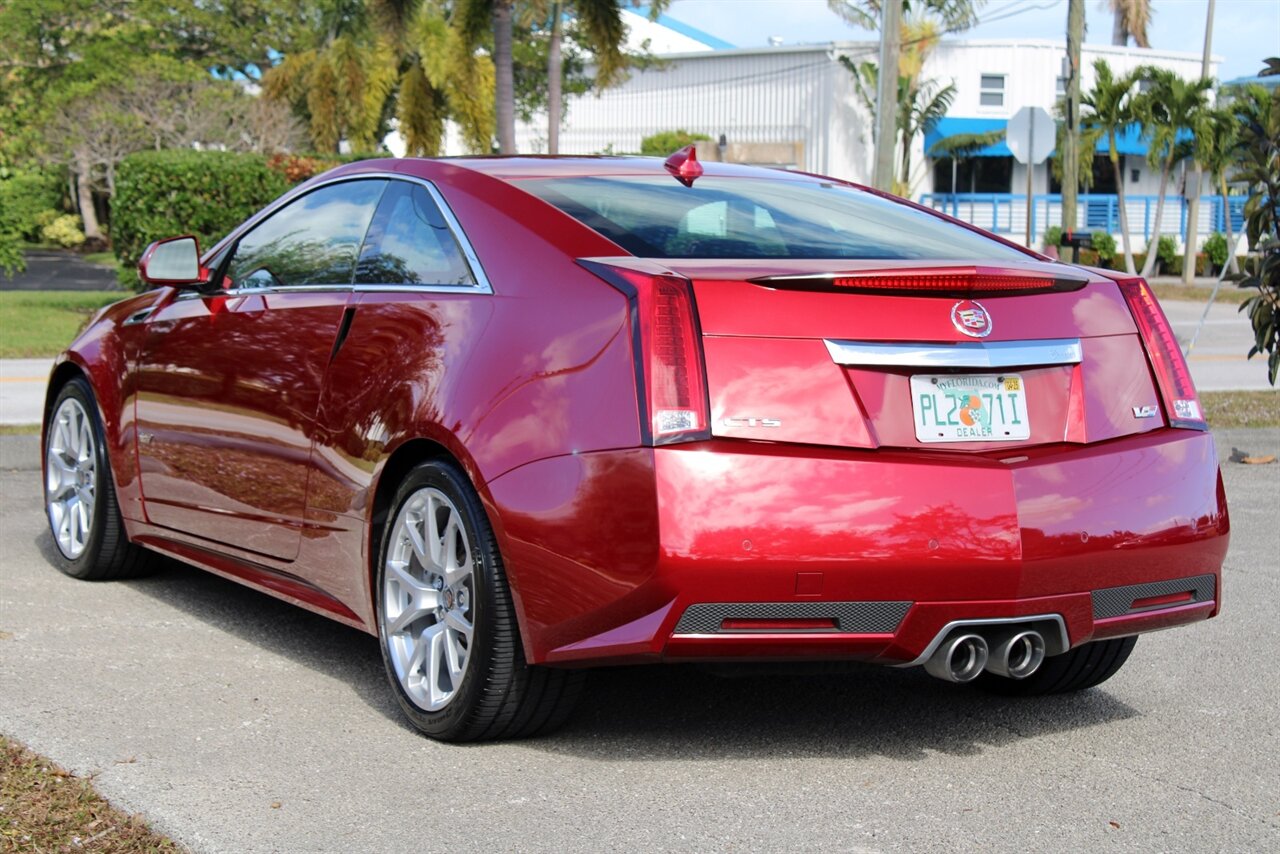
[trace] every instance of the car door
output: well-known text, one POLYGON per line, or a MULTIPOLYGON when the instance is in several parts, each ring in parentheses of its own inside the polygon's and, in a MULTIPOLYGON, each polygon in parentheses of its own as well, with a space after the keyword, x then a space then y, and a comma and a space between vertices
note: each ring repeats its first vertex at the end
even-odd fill
POLYGON ((276 210, 239 237, 223 267, 225 290, 214 295, 186 292, 148 318, 148 332, 138 367, 138 448, 144 504, 149 522, 192 536, 286 561, 297 557, 304 522, 311 442, 324 377, 351 293, 351 285, 362 242, 387 182, 382 179, 357 179, 322 186, 276 210))

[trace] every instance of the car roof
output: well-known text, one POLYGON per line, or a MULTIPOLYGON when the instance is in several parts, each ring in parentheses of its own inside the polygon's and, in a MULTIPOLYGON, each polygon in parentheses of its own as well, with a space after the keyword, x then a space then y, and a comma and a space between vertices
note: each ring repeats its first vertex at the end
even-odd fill
MULTIPOLYGON (((430 159, 400 158, 401 170, 413 175, 415 163, 446 163, 506 181, 514 181, 537 178, 574 177, 624 177, 669 176, 662 158, 634 156, 480 156, 430 159)), ((723 177, 751 177, 809 182, 820 181, 816 176, 779 169, 708 161, 700 161, 706 176, 723 177)))

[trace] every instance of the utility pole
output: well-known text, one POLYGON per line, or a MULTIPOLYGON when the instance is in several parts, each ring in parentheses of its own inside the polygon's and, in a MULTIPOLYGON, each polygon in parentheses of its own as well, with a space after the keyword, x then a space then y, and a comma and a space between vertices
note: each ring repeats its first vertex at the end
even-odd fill
POLYGON ((875 188, 889 193, 893 190, 893 167, 897 136, 898 90, 898 72, 901 32, 902 0, 888 0, 881 5, 880 39, 875 146, 875 158, 873 184, 875 188))
MULTIPOLYGON (((1183 274, 1183 283, 1189 283, 1193 280, 1198 240, 1198 222, 1203 170, 1197 157, 1192 177, 1188 187, 1188 206, 1185 239, 1183 274)), ((1215 0, 1208 0, 1202 61, 1201 78, 1208 78, 1210 73, 1210 61, 1215 0)), ((1224 211, 1225 216, 1230 213, 1224 211)))
MULTIPOLYGON (((1079 183, 1079 152, 1080 140, 1079 123, 1081 55, 1083 38, 1085 34, 1085 13, 1084 0, 1069 0, 1067 30, 1067 41, 1068 69, 1065 142, 1063 147, 1062 224, 1064 231, 1074 234, 1077 220, 1077 198, 1079 183)), ((1070 262, 1076 261, 1076 252, 1074 245, 1068 249, 1070 262)))

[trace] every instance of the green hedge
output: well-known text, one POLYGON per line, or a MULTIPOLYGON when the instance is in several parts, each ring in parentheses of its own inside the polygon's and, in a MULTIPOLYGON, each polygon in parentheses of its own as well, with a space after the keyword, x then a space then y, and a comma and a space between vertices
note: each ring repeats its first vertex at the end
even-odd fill
POLYGON ((10 171, 0 169, 0 219, 0 233, 9 234, 28 241, 39 241, 42 224, 39 219, 40 214, 50 211, 63 213, 63 185, 61 176, 56 171, 34 170, 10 171))
POLYGON ((118 169, 112 209, 112 239, 114 251, 122 266, 121 283, 128 287, 139 287, 135 266, 147 245, 160 238, 190 233, 198 236, 202 251, 215 243, 236 226, 289 188, 289 182, 280 172, 270 168, 264 157, 252 154, 214 151, 175 150, 138 152, 124 159, 118 169))

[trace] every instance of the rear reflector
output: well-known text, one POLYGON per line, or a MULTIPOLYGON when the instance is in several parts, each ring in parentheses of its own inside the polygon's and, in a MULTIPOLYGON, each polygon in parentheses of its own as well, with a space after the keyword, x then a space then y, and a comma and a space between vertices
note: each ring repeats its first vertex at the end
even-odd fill
POLYGON ((1127 302, 1140 333, 1159 386, 1170 426, 1189 429, 1206 430, 1207 426, 1187 364, 1168 321, 1146 282, 1141 279, 1119 280, 1118 285, 1127 302))
POLYGON ((588 260, 579 260, 581 264, 628 296, 632 306, 633 334, 637 335, 638 369, 637 383, 643 406, 643 420, 653 445, 710 438, 709 419, 704 363, 691 283, 687 279, 668 273, 655 274, 588 260))
POLYGON ((722 620, 721 631, 746 631, 763 632, 786 631, 835 631, 839 629, 835 618, 754 619, 737 619, 730 618, 722 620))
POLYGON ((1087 284, 1088 278, 1058 274, 1031 273, 1027 270, 971 266, 900 270, 879 270, 848 273, 772 276, 751 279, 751 283, 778 289, 954 296, 1025 294, 1078 290, 1087 284))

